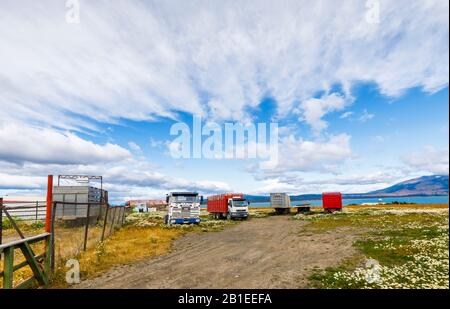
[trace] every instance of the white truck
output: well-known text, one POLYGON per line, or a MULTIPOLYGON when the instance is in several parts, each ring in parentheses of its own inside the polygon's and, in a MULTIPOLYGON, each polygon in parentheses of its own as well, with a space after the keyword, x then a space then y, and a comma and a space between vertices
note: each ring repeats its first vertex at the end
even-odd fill
POLYGON ((200 207, 203 197, 199 196, 197 192, 172 192, 166 196, 166 200, 168 207, 168 211, 164 218, 165 224, 199 224, 201 220, 200 219, 200 207))

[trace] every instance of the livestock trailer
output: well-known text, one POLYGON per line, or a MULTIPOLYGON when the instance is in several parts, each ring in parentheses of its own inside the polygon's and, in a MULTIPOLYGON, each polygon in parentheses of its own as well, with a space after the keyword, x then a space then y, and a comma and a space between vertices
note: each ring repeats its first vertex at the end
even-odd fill
POLYGON ((270 193, 270 195, 271 207, 274 208, 277 214, 289 214, 291 209, 290 200, 290 196, 286 193, 270 193))
POLYGON ((339 192, 324 192, 322 195, 322 204, 323 208, 326 212, 341 211, 342 209, 342 194, 339 192))

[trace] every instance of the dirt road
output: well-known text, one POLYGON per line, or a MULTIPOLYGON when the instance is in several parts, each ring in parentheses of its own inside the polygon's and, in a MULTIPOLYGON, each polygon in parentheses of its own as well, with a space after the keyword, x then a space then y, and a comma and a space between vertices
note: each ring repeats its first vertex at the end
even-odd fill
POLYGON ((250 220, 219 232, 213 232, 201 234, 193 233, 188 234, 175 241, 173 250, 168 254, 130 265, 116 267, 99 277, 81 282, 76 288, 308 288, 307 278, 315 266, 322 268, 338 264, 341 258, 351 255, 354 251, 351 245, 354 238, 348 233, 330 233, 314 235, 299 235, 306 222, 291 220, 286 216, 272 216, 270 217, 250 220))

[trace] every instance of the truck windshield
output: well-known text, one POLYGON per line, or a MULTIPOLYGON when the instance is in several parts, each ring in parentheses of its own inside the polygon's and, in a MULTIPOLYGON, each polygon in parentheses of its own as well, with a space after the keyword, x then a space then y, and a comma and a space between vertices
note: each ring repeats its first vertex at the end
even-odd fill
POLYGON ((248 202, 244 199, 236 200, 235 198, 233 201, 233 206, 236 207, 244 207, 248 206, 248 202))
POLYGON ((188 202, 186 203, 198 202, 199 200, 198 196, 190 195, 182 196, 184 195, 177 195, 171 197, 171 201, 177 203, 183 203, 188 202))

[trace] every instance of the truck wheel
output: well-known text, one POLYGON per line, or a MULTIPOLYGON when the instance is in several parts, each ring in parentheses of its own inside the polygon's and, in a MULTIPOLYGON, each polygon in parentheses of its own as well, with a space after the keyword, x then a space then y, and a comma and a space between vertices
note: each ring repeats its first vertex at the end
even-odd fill
POLYGON ((166 214, 164 217, 164 222, 165 224, 169 224, 169 216, 166 214))

